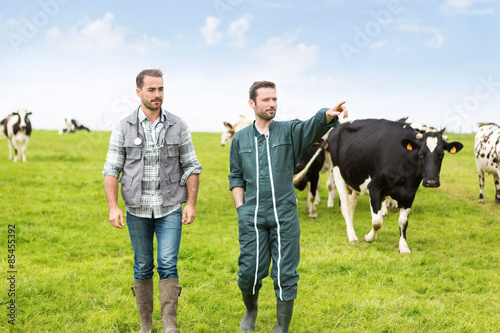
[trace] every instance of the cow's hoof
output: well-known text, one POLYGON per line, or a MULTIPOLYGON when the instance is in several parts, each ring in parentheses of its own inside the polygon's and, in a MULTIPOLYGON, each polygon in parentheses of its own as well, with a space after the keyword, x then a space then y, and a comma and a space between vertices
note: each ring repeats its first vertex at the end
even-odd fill
POLYGON ((359 245, 359 241, 356 239, 354 240, 352 240, 348 243, 355 245, 359 245))
POLYGON ((399 249, 401 255, 402 254, 409 254, 412 252, 407 248, 405 249, 399 249))
POLYGON ((478 202, 480 204, 484 204, 484 199, 479 199, 478 202))

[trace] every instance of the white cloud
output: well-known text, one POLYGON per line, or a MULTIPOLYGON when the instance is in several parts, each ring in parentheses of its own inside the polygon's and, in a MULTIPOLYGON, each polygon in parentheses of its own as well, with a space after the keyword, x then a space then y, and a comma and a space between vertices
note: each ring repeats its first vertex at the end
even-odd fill
POLYGON ((245 37, 245 33, 249 30, 251 17, 248 15, 246 15, 241 18, 232 22, 229 27, 228 34, 234 38, 234 42, 230 44, 238 48, 242 48, 246 46, 247 42, 245 37))
POLYGON ((88 52, 94 52, 107 54, 113 52, 132 52, 140 54, 144 54, 154 49, 167 47, 168 43, 157 38, 144 34, 141 38, 131 39, 132 32, 127 28, 122 26, 118 26, 113 23, 114 15, 110 13, 106 13, 102 19, 91 21, 87 18, 85 18, 79 22, 68 31, 66 32, 58 28, 51 28, 46 30, 46 40, 51 43, 60 47, 73 50, 88 52))
POLYGON ((499 4, 499 0, 446 0, 445 4, 439 8, 446 14, 451 15, 465 14, 474 15, 487 15, 496 13, 495 6, 499 4))
POLYGON ((413 25, 404 25, 399 27, 401 30, 417 34, 425 35, 424 43, 429 47, 434 48, 439 48, 445 42, 445 38, 439 29, 432 27, 413 25))
POLYGON ((318 61, 319 46, 315 45, 307 45, 303 43, 295 44, 296 36, 288 36, 284 38, 276 37, 270 39, 263 45, 251 53, 250 57, 258 62, 260 71, 276 77, 285 77, 289 79, 295 78, 299 76, 306 70, 315 66, 318 61))
POLYGON ((220 24, 220 20, 218 18, 211 16, 212 17, 207 17, 206 20, 205 26, 200 29, 200 31, 204 37, 207 44, 209 45, 213 45, 220 44, 222 40, 222 33, 218 32, 217 29, 218 25, 220 24))

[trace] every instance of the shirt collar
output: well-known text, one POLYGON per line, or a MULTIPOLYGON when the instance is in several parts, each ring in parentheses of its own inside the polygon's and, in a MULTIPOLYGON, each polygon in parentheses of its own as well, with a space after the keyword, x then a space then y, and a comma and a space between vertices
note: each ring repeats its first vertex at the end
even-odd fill
MULTIPOLYGON (((141 123, 146 120, 149 120, 142 109, 142 107, 139 107, 140 112, 138 112, 139 123, 141 123)), ((166 114, 164 110, 162 109, 161 108, 161 112, 160 116, 158 120, 161 122, 165 122, 166 120, 166 114)))

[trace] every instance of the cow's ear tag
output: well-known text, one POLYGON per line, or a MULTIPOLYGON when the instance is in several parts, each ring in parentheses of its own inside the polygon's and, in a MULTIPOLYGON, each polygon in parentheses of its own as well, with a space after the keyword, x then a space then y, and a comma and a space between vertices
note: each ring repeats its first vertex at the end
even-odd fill
POLYGON ((456 147, 454 146, 450 149, 450 153, 453 154, 455 154, 457 151, 456 147))
POLYGON ((413 148, 410 143, 408 143, 407 148, 407 150, 412 151, 413 149, 413 148))

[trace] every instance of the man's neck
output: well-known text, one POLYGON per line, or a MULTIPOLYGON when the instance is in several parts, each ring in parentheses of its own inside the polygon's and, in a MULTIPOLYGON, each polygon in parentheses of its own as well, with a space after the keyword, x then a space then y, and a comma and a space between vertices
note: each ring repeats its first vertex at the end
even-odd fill
POLYGON ((261 118, 256 118, 255 122, 255 126, 258 132, 262 134, 267 135, 269 134, 269 127, 273 120, 268 120, 268 121, 260 119, 261 118))
POLYGON ((151 110, 146 107, 143 105, 141 105, 141 108, 143 112, 149 120, 153 123, 160 117, 161 112, 161 108, 157 110, 151 110))

